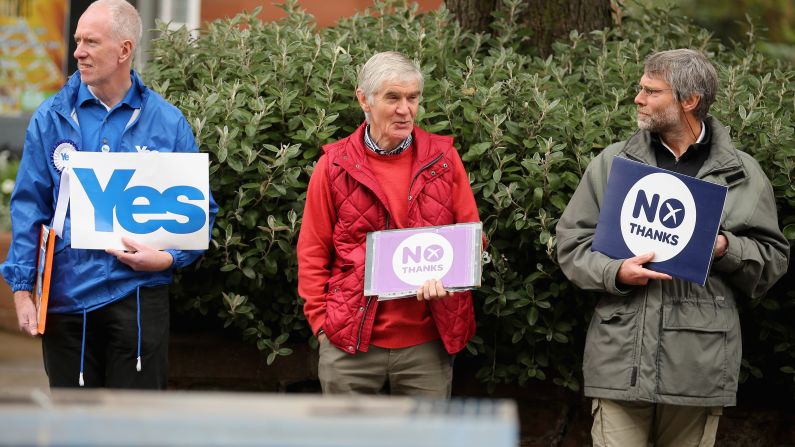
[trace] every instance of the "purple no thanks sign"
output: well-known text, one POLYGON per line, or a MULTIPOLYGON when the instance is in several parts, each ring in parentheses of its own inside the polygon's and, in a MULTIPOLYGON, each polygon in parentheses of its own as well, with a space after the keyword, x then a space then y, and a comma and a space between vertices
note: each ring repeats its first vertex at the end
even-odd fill
POLYGON ((480 286, 482 241, 482 224, 478 222, 443 226, 380 231, 369 233, 367 239, 365 282, 365 295, 378 295, 380 300, 411 296, 415 295, 417 287, 430 279, 440 279, 447 290, 466 290, 480 286))

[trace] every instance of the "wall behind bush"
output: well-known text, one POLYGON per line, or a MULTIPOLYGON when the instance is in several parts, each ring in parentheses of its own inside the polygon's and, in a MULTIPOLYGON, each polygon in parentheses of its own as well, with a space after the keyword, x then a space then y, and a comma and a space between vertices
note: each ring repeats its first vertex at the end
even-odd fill
MULTIPOLYGON (((792 119, 795 108, 795 69, 757 53, 747 41, 729 48, 669 11, 645 9, 613 29, 582 35, 573 30, 567 41, 556 43, 553 55, 543 60, 523 44, 510 15, 494 23, 500 37, 464 33, 445 9, 419 16, 415 10, 379 3, 371 14, 352 17, 331 28, 316 30, 311 18, 289 2, 286 20, 263 24, 252 14, 210 23, 194 41, 186 30, 166 32, 155 43, 145 80, 184 112, 195 131, 198 145, 211 154, 211 187, 220 206, 211 249, 198 265, 185 271, 175 287, 182 308, 217 317, 259 347, 270 362, 290 353, 289 343, 314 342, 303 318, 296 287, 296 244, 307 183, 322 146, 350 134, 364 119, 354 97, 356 69, 377 51, 398 50, 419 61, 427 81, 417 123, 428 131, 454 136, 468 172, 488 237, 492 262, 484 269, 484 287, 477 293, 479 332, 467 348, 481 366, 477 376, 489 385, 545 379, 572 389, 579 389, 582 341, 595 298, 568 284, 555 262, 555 224, 591 158, 609 144, 629 136, 636 127, 633 101, 645 56, 655 50, 689 47, 707 52, 718 68, 722 84, 713 113, 730 128, 736 143, 758 159, 774 184, 782 224, 789 240, 795 239, 795 193, 792 176, 795 160, 792 119)), ((791 275, 766 297, 742 304, 745 341, 743 373, 792 381, 795 376, 795 297, 791 275)))

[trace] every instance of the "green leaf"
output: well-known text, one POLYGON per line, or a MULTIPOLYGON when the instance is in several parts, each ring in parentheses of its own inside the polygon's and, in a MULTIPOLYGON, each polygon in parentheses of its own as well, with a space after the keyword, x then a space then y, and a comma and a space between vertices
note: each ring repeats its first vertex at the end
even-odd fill
POLYGON ((784 227, 783 231, 784 235, 787 239, 791 241, 795 241, 795 224, 789 224, 784 227))
POLYGON ((535 326, 539 316, 538 309, 538 308, 534 306, 532 307, 531 307, 528 313, 527 321, 530 326, 535 326))
POLYGON ((483 142, 481 143, 473 144, 466 153, 467 159, 471 160, 484 154, 493 144, 489 142, 483 142))
POLYGON ((275 341, 276 346, 277 345, 280 345, 286 342, 289 337, 289 333, 284 333, 280 335, 279 335, 275 341))
POLYGON ((552 203, 557 209, 561 211, 565 210, 567 202, 564 198, 558 195, 553 195, 555 196, 550 197, 550 203, 552 203))
POLYGON ((761 300, 761 303, 764 308, 768 310, 778 310, 780 306, 779 305, 776 301, 772 299, 765 298, 761 300))
POLYGON ((539 235, 539 243, 543 244, 547 244, 551 236, 549 232, 547 231, 542 231, 539 235))
POLYGON ((534 207, 540 207, 542 202, 543 196, 543 189, 540 187, 536 187, 533 192, 533 203, 534 207))

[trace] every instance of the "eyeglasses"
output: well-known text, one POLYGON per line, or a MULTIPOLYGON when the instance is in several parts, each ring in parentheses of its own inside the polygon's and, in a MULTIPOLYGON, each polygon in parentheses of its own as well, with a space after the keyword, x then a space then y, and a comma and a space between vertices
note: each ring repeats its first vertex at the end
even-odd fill
POLYGON ((671 88, 657 89, 650 88, 646 86, 639 86, 638 93, 638 94, 642 93, 646 95, 648 97, 657 97, 660 93, 664 91, 668 91, 672 90, 671 88))

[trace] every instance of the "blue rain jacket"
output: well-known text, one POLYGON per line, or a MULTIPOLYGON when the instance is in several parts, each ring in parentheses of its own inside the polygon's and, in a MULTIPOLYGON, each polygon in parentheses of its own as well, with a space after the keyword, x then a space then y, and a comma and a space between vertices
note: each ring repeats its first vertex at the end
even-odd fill
MULTIPOLYGON (((0 266, 0 272, 13 291, 32 290, 35 280, 37 248, 40 224, 51 224, 59 191, 60 173, 53 161, 53 151, 62 142, 69 139, 80 151, 99 151, 99 148, 83 147, 79 125, 75 118, 75 105, 81 80, 79 72, 75 72, 57 94, 42 103, 33 116, 27 130, 23 154, 11 200, 12 242, 6 262, 0 266)), ((71 249, 71 218, 67 212, 62 238, 56 240, 48 311, 52 313, 74 313, 93 310, 129 295, 139 287, 169 284, 172 277, 171 268, 161 272, 137 272, 102 250, 71 249)), ((132 88, 138 89, 142 99, 140 112, 123 132, 120 148, 113 148, 113 152, 135 152, 144 147, 162 152, 198 152, 192 130, 182 113, 158 94, 145 86, 137 73, 132 71, 132 88)), ((189 265, 201 255, 202 251, 167 250, 173 257, 173 269, 189 265)), ((211 229, 218 208, 211 195, 209 199, 211 229)))

